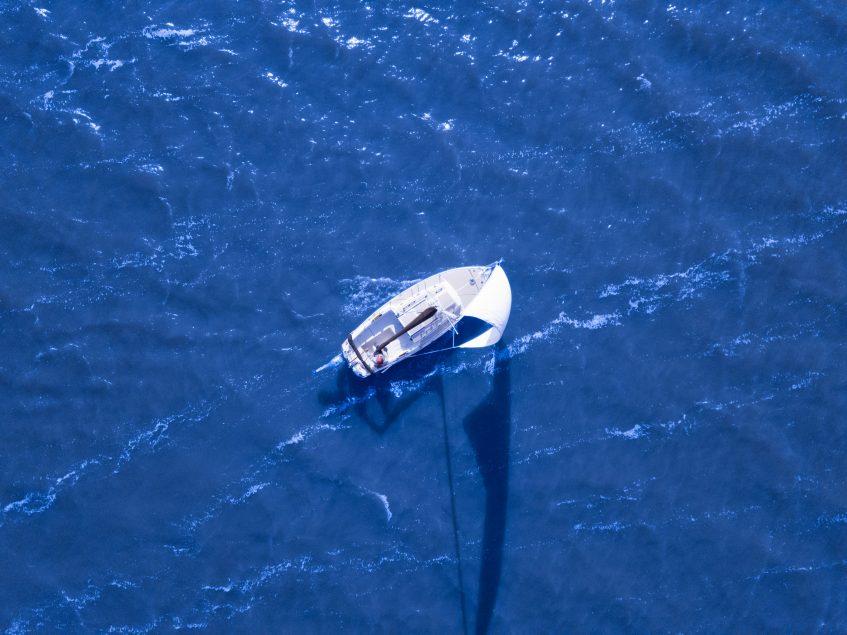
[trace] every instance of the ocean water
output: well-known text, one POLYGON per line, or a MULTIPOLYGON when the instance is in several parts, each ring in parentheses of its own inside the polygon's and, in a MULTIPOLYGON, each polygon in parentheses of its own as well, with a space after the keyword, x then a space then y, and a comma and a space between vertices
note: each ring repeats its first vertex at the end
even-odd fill
POLYGON ((260 0, 73 2, 0 0, 0 627, 5 633, 205 631, 215 633, 845 632, 847 555, 847 358, 847 4, 823 0, 666 2, 595 0, 482 3, 273 2, 260 0), (499 347, 421 357, 367 382, 340 368, 312 376, 371 309, 415 280, 448 267, 488 263, 502 257, 515 294, 511 322, 499 347))

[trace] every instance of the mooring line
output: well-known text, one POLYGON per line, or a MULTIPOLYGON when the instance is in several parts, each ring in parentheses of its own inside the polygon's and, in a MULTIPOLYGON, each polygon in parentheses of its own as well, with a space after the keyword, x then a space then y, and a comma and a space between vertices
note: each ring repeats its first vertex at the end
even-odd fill
POLYGON ((451 509, 454 541, 457 563, 463 631, 464 635, 468 634, 467 625, 465 592, 464 589, 462 562, 455 499, 451 452, 449 438, 446 414, 446 409, 443 380, 439 377, 441 407, 442 415, 444 437, 445 451, 449 484, 451 509))

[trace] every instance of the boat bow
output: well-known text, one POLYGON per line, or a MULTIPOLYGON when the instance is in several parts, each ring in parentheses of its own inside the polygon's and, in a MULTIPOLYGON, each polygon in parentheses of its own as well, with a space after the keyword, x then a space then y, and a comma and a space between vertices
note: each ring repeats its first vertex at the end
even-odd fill
POLYGON ((502 267, 498 263, 493 268, 487 280, 478 293, 465 308, 462 317, 474 317, 483 321, 491 327, 471 340, 458 345, 462 348, 479 348, 492 345, 501 339, 510 316, 512 297, 510 283, 502 267))

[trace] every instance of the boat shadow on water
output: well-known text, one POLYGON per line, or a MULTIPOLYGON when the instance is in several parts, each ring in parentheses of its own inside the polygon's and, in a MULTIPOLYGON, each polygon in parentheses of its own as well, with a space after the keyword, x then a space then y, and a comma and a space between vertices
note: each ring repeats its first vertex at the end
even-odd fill
MULTIPOLYGON (((463 427, 473 450, 485 491, 485 511, 474 631, 478 634, 487 633, 492 619, 501 576, 507 512, 511 418, 510 358, 503 343, 499 343, 494 351, 495 363, 489 391, 463 418, 463 427)), ((319 393, 319 399, 323 405, 351 411, 375 431, 381 435, 416 402, 425 395, 434 395, 440 400, 445 432, 445 448, 448 472, 452 470, 449 441, 446 434, 450 409, 446 408, 443 369, 448 368, 455 351, 447 350, 412 359, 368 380, 360 380, 347 367, 338 368, 336 391, 319 393)), ((461 579, 461 555, 459 555, 459 576, 464 630, 467 631, 463 583, 461 579)), ((451 477, 451 497, 455 496, 451 477)))
POLYGON ((343 411, 350 410, 376 432, 383 433, 422 397, 433 394, 443 399, 442 368, 446 367, 455 350, 447 350, 410 359, 400 365, 367 379, 359 379, 345 366, 339 367, 336 378, 336 388, 334 392, 322 391, 317 394, 321 405, 343 411))

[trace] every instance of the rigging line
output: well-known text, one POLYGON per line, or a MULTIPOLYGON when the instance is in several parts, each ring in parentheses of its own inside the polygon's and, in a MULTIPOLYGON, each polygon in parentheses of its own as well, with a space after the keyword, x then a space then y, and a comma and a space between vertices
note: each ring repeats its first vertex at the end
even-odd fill
POLYGON ((468 633, 467 627, 466 604, 463 576, 462 562, 456 508, 451 454, 448 430, 447 421, 443 379, 439 377, 441 407, 444 437, 445 451, 450 492, 450 498, 453 529, 454 545, 456 554, 463 630, 464 635, 468 633))
MULTIPOLYGON (((457 316, 445 310, 436 296, 435 301, 450 323, 453 334, 453 340, 455 343, 455 336, 457 333, 456 325, 463 316, 461 314, 457 316), (457 318, 455 323, 450 317, 457 318)), ((490 277, 490 273, 494 267, 498 265, 502 262, 502 257, 501 259, 483 268, 485 271, 489 272, 489 276, 485 281, 481 283, 477 293, 480 291, 482 286, 487 282, 490 277)), ((469 281, 454 291, 458 294, 471 284, 476 285, 475 278, 472 277, 469 281)), ((426 289, 427 297, 430 297, 429 289, 426 289)))
POLYGON ((456 345, 432 351, 422 351, 409 356, 407 359, 413 358, 411 357, 428 355, 442 352, 455 349, 461 347, 456 345))
MULTIPOLYGON (((451 326, 451 329, 455 332, 456 329, 455 324, 451 318, 451 316, 456 317, 450 312, 445 310, 441 304, 439 299, 437 295, 431 295, 429 288, 425 289, 426 296, 430 301, 434 301, 440 310, 442 314, 446 317, 451 326)), ((456 323, 459 321, 457 319, 456 323)))
MULTIPOLYGON (((451 325, 452 335, 452 346, 432 351, 418 352, 411 355, 406 359, 411 359, 411 357, 428 355, 455 349, 461 347, 455 345, 455 336, 457 333, 456 325, 459 320, 454 323, 450 318, 453 314, 444 310, 436 295, 434 298, 430 293, 428 288, 424 288, 424 292, 427 298, 436 302, 441 311, 447 318, 451 325)), ((502 258, 483 268, 487 270, 491 269, 502 262, 502 258)), ((472 283, 468 282, 455 291, 460 292, 472 283)))
MULTIPOLYGON (((447 317, 455 336, 456 330, 456 325, 462 316, 457 316, 445 310, 438 299, 437 295, 433 296, 430 291, 430 287, 424 287, 423 292, 429 301, 434 301, 441 311, 447 317), (451 318, 459 318, 454 322, 451 318)), ((476 280, 472 277, 469 281, 465 283, 460 287, 454 289, 457 295, 462 292, 465 288, 472 285, 476 285, 476 280)), ((502 262, 502 258, 482 268, 484 272, 486 271, 490 272, 496 266, 502 262)), ((480 284, 484 285, 487 279, 480 284)), ((438 281, 443 281, 440 276, 438 281)))

